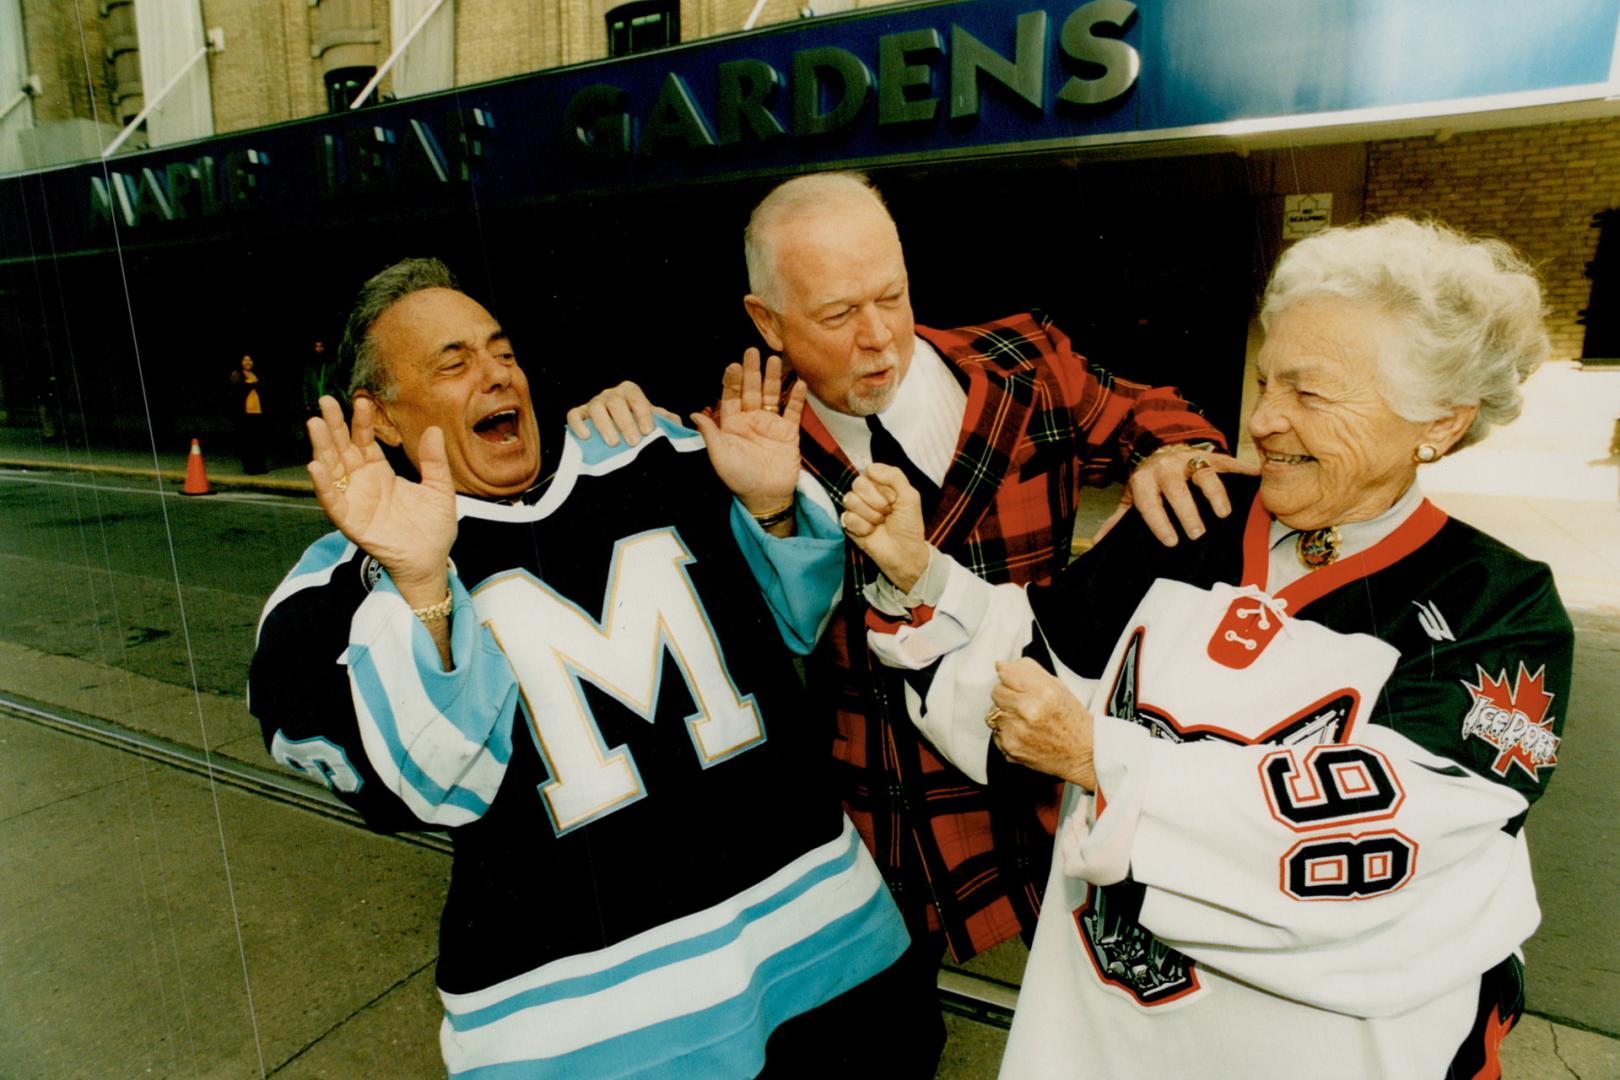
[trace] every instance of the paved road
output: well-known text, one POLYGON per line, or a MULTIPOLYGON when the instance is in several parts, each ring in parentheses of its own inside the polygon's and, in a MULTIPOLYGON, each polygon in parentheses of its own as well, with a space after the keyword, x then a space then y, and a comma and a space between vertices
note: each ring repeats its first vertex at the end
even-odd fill
POLYGON ((257 616, 263 602, 304 548, 329 527, 313 499, 246 493, 185 498, 170 485, 85 474, 0 470, 0 579, 8 582, 7 602, 0 606, 0 638, 49 654, 76 657, 184 686, 239 695, 243 688, 257 616))

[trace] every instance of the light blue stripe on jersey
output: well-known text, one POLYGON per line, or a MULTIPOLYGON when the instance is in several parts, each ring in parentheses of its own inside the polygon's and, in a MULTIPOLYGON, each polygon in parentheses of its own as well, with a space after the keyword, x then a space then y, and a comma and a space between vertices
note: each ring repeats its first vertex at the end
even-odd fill
MULTIPOLYGON (((910 940, 884 886, 878 881, 868 900, 754 964, 747 987, 740 993, 693 1012, 660 1020, 572 1051, 456 1070, 451 1061, 451 1076, 473 1080, 516 1080, 539 1077, 677 1077, 698 1079, 754 1076, 763 1065, 765 1040, 780 1023, 815 1008, 885 969, 903 952, 910 940)), ((815 867, 710 933, 654 950, 600 973, 561 981, 464 1015, 446 1014, 448 1025, 476 1040, 479 1026, 547 1002, 598 995, 592 1013, 612 1015, 615 988, 654 968, 716 953, 726 969, 744 958, 725 951, 750 925, 832 877, 849 872, 863 852, 850 848, 828 864, 815 867)), ((532 1046, 543 1052, 547 1032, 535 1030, 532 1046)), ((858 846, 859 838, 850 829, 847 839, 858 846)), ((633 985, 622 993, 639 993, 633 985)))
POLYGON ((766 534, 738 500, 733 500, 730 521, 732 531, 786 643, 796 654, 807 655, 813 650, 842 585, 844 568, 844 544, 842 531, 823 509, 800 493, 797 497, 796 535, 782 539, 766 534))
MULTIPOLYGON (((445 671, 432 637, 415 616, 386 574, 355 616, 355 633, 370 641, 352 641, 348 647, 348 668, 361 708, 356 710, 361 724, 381 739, 384 752, 416 800, 406 800, 422 819, 440 824, 433 811, 443 805, 480 817, 499 786, 499 774, 512 756, 512 715, 517 707, 517 679, 487 627, 483 627, 460 578, 450 574, 450 589, 457 611, 451 637, 454 670, 445 671), (437 745, 443 758, 417 758, 424 747, 432 754, 437 745), (470 778, 473 785, 451 784, 449 780, 470 778), (480 761, 494 762, 494 767, 480 767, 480 761), (422 737, 439 726, 431 739, 422 737)), ((384 778, 390 770, 374 761, 384 778)))
POLYGON ((757 967, 747 991, 710 1008, 662 1022, 558 1057, 503 1063, 449 1074, 459 1080, 534 1080, 538 1078, 619 1077, 658 1077, 676 1080, 714 1080, 755 1077, 765 1064, 764 1047, 770 1033, 784 1022, 820 1006, 884 970, 898 958, 910 941, 902 922, 889 910, 887 894, 878 894, 868 904, 831 923, 795 947, 772 956, 757 967))
POLYGON ((583 464, 588 467, 596 465, 609 458, 630 448, 628 442, 622 439, 618 446, 608 446, 592 422, 587 419, 586 425, 590 430, 589 436, 581 441, 574 436, 570 437, 579 447, 583 464))
POLYGON ((653 433, 643 436, 637 446, 632 447, 623 437, 618 446, 608 446, 590 421, 585 421, 592 433, 586 440, 579 440, 574 435, 569 438, 579 446, 583 465, 591 469, 616 456, 626 453, 632 456, 649 440, 662 433, 681 451, 694 449, 689 441, 697 439, 697 447, 702 447, 702 436, 693 430, 655 413, 654 418, 655 429, 653 433))
POLYGON ((704 444, 702 435, 693 429, 663 416, 654 413, 654 422, 656 427, 664 432, 680 450, 685 451, 702 448, 704 444))
POLYGON ((345 559, 352 550, 350 543, 341 532, 334 531, 325 535, 307 548, 299 561, 289 573, 286 579, 291 579, 310 574, 324 573, 345 559))
MULTIPOLYGON (((708 933, 657 948, 606 970, 563 980, 516 995, 490 1007, 458 1015, 446 1014, 456 1031, 467 1031, 500 1019, 522 1009, 570 997, 579 997, 603 991, 653 969, 712 952, 736 940, 751 923, 789 903, 822 881, 848 871, 854 863, 857 851, 852 847, 840 857, 815 867, 784 888, 742 911, 730 922, 708 933)), ((858 836, 852 833, 851 839, 858 844, 858 836)))
MULTIPOLYGON (((389 697, 369 648, 361 645, 350 645, 348 652, 348 661, 353 684, 363 699, 377 733, 383 740, 403 779, 425 800, 434 806, 451 805, 481 816, 488 808, 488 802, 475 794, 460 787, 447 789, 429 777, 412 757, 400 739, 389 697)), ((509 752, 510 732, 504 740, 509 752)))
POLYGON ((308 547, 297 563, 268 598, 261 614, 255 636, 255 645, 265 619, 273 609, 291 595, 303 589, 326 584, 335 568, 350 557, 357 550, 340 532, 334 531, 325 535, 308 547))
MULTIPOLYGON (((456 574, 449 574, 448 585, 454 605, 451 627, 452 670, 446 672, 430 630, 417 618, 410 619, 411 651, 418 683, 434 709, 470 741, 485 745, 495 759, 505 765, 511 754, 511 728, 503 718, 491 726, 490 717, 509 718, 516 704, 518 682, 489 629, 481 622, 469 592, 456 574)), ((398 596, 397 588, 386 572, 380 577, 375 590, 398 596)))

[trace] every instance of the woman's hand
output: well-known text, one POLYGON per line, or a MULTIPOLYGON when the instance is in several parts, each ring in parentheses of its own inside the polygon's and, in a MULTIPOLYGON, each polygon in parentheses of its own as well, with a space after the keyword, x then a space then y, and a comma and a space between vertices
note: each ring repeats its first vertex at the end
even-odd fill
POLYGON ((1000 684, 991 691, 993 707, 985 721, 993 730, 995 743, 1010 760, 1040 772, 1066 779, 1087 791, 1095 791, 1096 778, 1093 760, 1094 721, 1084 705, 1054 676, 1028 657, 996 663, 1000 684))

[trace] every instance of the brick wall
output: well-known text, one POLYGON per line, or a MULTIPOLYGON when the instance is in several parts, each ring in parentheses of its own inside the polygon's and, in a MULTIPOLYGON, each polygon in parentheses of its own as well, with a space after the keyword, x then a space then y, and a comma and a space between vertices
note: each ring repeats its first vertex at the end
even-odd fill
POLYGON ((249 0, 203 0, 201 7, 204 26, 224 29, 226 49, 205 59, 209 68, 211 97, 216 131, 221 133, 289 120, 298 114, 293 111, 291 81, 309 66, 307 41, 299 43, 304 45, 301 66, 287 62, 294 57, 283 4, 249 0))
POLYGON ((325 112, 327 105, 326 94, 319 63, 311 58, 310 51, 315 34, 309 0, 282 0, 279 6, 282 25, 283 55, 272 58, 284 67, 287 98, 288 119, 305 117, 325 112))
MULTIPOLYGON (((703 37, 739 32, 754 6, 754 0, 682 0, 682 22, 683 40, 696 40, 703 37)), ((755 24, 755 29, 798 19, 802 0, 767 0, 755 24)))
MULTIPOLYGON (((73 2, 65 3, 60 0, 23 0, 22 13, 30 71, 41 76, 42 93, 31 103, 36 124, 92 116, 107 124, 117 124, 111 92, 112 82, 111 70, 104 60, 103 23, 96 0, 77 0, 77 13, 73 2)), ((7 88, 4 95, 9 97, 13 89, 7 88)))
POLYGON ((460 85, 482 82, 558 65, 563 62, 562 38, 558 31, 560 23, 582 19, 581 10, 590 8, 590 0, 563 0, 550 4, 518 4, 505 0, 456 0, 455 21, 456 82, 460 85))
POLYGON ((1521 248, 1541 268, 1550 309, 1549 322, 1555 358, 1579 357, 1585 328, 1576 322, 1576 312, 1588 304, 1591 284, 1583 270, 1595 251, 1599 231, 1589 227, 1591 213, 1620 205, 1620 117, 1530 127, 1459 133, 1443 143, 1427 137, 1368 143, 1364 210, 1371 216, 1398 212, 1430 214, 1460 229, 1499 237, 1521 248))
POLYGON ((342 46, 321 58, 311 57, 311 47, 318 35, 318 10, 305 0, 202 0, 203 25, 224 31, 226 49, 207 58, 216 133, 226 133, 325 113, 327 105, 323 74, 333 63, 379 64, 388 52, 389 14, 388 0, 370 0, 359 11, 380 34, 378 43, 342 46))

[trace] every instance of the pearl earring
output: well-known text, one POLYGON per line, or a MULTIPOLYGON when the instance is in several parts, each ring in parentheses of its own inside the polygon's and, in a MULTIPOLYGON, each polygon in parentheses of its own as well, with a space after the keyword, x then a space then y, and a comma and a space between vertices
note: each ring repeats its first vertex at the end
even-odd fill
POLYGON ((1413 452, 1413 460, 1420 464, 1432 463, 1439 458, 1440 454, 1436 447, 1430 444, 1424 443, 1418 445, 1413 452))

